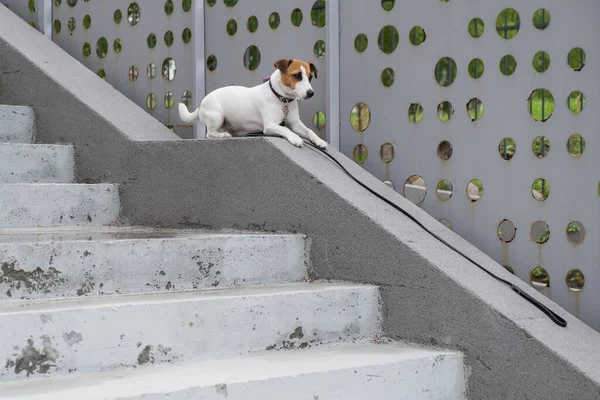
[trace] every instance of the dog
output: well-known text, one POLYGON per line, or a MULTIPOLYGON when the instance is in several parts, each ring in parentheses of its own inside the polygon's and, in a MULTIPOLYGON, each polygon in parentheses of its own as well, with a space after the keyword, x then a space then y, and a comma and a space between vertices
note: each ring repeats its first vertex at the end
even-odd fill
POLYGON ((327 143, 300 121, 298 99, 308 100, 315 95, 310 82, 317 77, 317 69, 314 64, 294 59, 280 59, 273 64, 276 69, 264 83, 253 87, 229 86, 214 90, 203 99, 199 107, 190 113, 185 104, 179 103, 179 114, 182 121, 189 124, 199 119, 207 128, 206 139, 229 138, 255 132, 278 135, 284 137, 294 146, 303 147, 303 137, 322 149, 327 149, 327 143))

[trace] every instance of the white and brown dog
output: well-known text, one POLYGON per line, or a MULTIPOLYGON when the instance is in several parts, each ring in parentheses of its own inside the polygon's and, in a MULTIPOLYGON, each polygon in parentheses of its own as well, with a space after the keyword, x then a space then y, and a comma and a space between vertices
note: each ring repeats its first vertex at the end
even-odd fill
POLYGON ((300 119, 297 99, 310 99, 315 95, 310 83, 313 76, 317 79, 317 70, 314 64, 292 59, 282 59, 274 63, 276 69, 268 81, 254 87, 228 86, 213 91, 204 98, 198 108, 190 113, 184 103, 179 103, 179 113, 181 120, 187 123, 193 123, 197 118, 207 126, 207 139, 228 138, 235 136, 241 136, 247 133, 259 132, 283 136, 292 144, 299 147, 303 145, 303 137, 323 149, 327 148, 327 143, 321 139, 311 130, 304 125, 300 119))

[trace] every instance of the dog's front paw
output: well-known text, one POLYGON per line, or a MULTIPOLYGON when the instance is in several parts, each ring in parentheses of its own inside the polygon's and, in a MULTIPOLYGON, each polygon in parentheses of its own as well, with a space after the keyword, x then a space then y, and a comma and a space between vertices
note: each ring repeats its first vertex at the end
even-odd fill
POLYGON ((298 147, 302 147, 304 143, 302 139, 298 136, 297 135, 293 135, 288 137, 288 141, 293 145, 298 147))
POLYGON ((326 149, 328 145, 325 141, 317 137, 314 141, 314 144, 321 149, 326 149))

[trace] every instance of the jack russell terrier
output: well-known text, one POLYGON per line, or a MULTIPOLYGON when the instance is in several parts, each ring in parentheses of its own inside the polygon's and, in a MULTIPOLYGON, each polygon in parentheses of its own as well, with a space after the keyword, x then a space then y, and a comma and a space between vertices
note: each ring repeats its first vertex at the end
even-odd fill
POLYGON ((297 99, 310 99, 315 95, 310 83, 313 76, 317 79, 317 70, 315 64, 293 59, 283 59, 274 63, 275 70, 267 81, 262 84, 253 87, 229 86, 217 89, 208 94, 202 101, 199 107, 191 113, 183 103, 179 103, 179 113, 181 120, 187 123, 193 123, 197 118, 207 126, 207 139, 230 138, 234 136, 242 136, 247 133, 260 132, 282 136, 295 146, 302 147, 303 143, 302 138, 308 139, 318 147, 323 149, 327 148, 327 143, 321 139, 311 130, 304 125, 300 119, 297 99))

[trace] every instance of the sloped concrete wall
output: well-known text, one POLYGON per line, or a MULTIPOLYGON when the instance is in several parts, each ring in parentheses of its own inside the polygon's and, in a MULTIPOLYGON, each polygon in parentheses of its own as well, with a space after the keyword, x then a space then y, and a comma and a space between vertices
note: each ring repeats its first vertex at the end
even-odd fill
POLYGON ((75 143, 78 180, 120 183, 123 222, 170 227, 240 228, 306 233, 312 240, 311 268, 315 277, 373 283, 382 287, 382 311, 385 333, 395 338, 463 351, 467 361, 469 399, 600 399, 600 334, 578 321, 450 231, 340 154, 331 150, 356 176, 421 219, 429 227, 490 270, 521 287, 566 318, 570 326, 561 329, 525 301, 431 237, 406 218, 352 182, 333 163, 310 149, 297 149, 279 139, 239 139, 207 142, 179 140, 160 124, 11 13, 0 6, 0 103, 33 105, 38 119, 37 141, 75 143))

